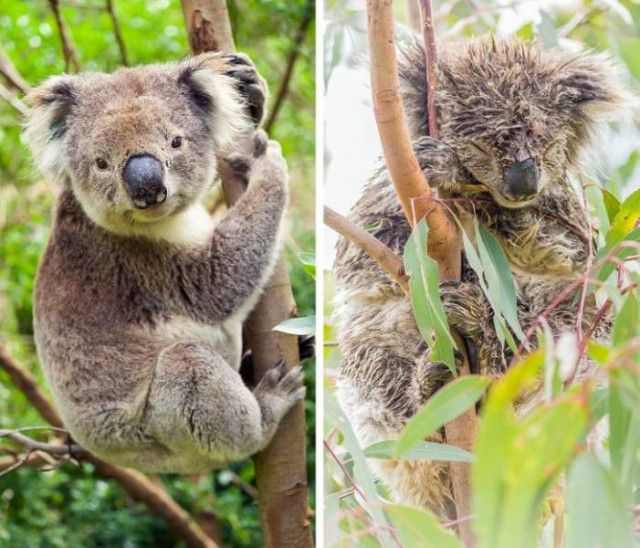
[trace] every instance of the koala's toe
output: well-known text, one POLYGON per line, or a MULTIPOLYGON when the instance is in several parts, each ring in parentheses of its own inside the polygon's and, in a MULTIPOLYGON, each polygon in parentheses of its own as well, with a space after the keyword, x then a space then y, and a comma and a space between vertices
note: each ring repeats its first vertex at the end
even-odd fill
POLYGON ((252 64, 250 59, 246 54, 240 53, 236 53, 232 54, 226 54, 224 57, 229 65, 247 65, 251 66, 252 64))
POLYGON ((290 393, 298 389, 302 383, 303 375, 303 371, 301 366, 296 366, 287 372, 280 384, 280 386, 285 393, 290 393))

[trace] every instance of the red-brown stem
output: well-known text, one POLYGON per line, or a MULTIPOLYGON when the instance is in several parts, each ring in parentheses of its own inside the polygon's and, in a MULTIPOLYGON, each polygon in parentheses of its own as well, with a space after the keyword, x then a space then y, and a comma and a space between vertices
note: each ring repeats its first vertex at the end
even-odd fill
POLYGON ((423 34, 425 50, 427 88, 427 99, 428 131, 430 137, 434 139, 438 139, 438 133, 437 114, 435 102, 435 91, 437 83, 437 75, 436 71, 437 55, 434 24, 431 4, 431 0, 420 0, 422 12, 423 28, 423 34))

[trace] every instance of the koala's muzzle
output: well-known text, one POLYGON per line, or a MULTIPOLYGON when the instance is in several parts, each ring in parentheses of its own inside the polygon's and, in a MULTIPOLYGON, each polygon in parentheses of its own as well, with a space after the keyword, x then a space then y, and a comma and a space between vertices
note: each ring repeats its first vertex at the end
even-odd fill
POLYGON ((504 173, 504 185, 503 194, 509 199, 513 201, 523 201, 531 199, 538 191, 538 170, 534 160, 530 158, 526 160, 512 164, 504 173))
POLYGON ((167 199, 167 190, 164 184, 164 172, 162 163, 154 157, 147 154, 132 156, 126 163, 123 173, 123 178, 129 189, 133 201, 136 208, 140 209, 144 209, 157 204, 161 204, 167 199))

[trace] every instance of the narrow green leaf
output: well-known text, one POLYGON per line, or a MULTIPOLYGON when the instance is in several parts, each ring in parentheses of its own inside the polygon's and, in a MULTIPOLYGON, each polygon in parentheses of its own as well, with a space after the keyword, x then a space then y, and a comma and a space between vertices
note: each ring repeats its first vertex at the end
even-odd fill
POLYGON ((419 442, 430 436, 447 423, 461 414, 478 401, 490 384, 490 380, 479 376, 471 375, 459 378, 446 385, 435 394, 412 418, 405 427, 400 438, 397 443, 396 456, 403 456, 419 442))
POLYGON ((384 509, 392 523, 404 547, 439 548, 463 548, 461 543, 452 532, 446 530, 434 515, 423 510, 411 507, 396 505, 385 505, 384 509))
POLYGON ((301 252, 298 256, 302 264, 303 268, 311 277, 316 278, 316 258, 314 253, 305 252, 301 252))
POLYGON ((396 441, 390 440, 372 444, 364 450, 365 454, 368 458, 386 459, 417 460, 429 460, 459 462, 473 462, 473 454, 458 447, 450 445, 423 441, 417 443, 409 450, 398 457, 396 453, 396 441))
POLYGON ((494 309, 502 315, 520 340, 524 339, 525 335, 520 325, 517 313, 517 299, 515 285, 508 260, 500 245, 493 235, 483 226, 479 225, 476 220, 476 230, 478 250, 485 270, 489 292, 488 297, 494 309))
POLYGON ((297 318, 292 318, 285 320, 273 328, 273 330, 294 335, 311 335, 315 334, 316 322, 316 317, 315 316, 309 316, 297 318))
POLYGON ((571 467, 568 474, 567 497, 568 521, 567 532, 567 548, 605 547, 630 548, 636 546, 629 511, 617 483, 609 472, 589 453, 585 453, 576 460, 571 467))
POLYGON ((640 188, 626 198, 620 206, 619 210, 612 222, 612 226, 607 234, 606 239, 607 244, 621 241, 636 225, 640 216, 640 188))
POLYGON ((432 352, 432 360, 445 363, 456 376, 457 374, 454 357, 454 342, 450 332, 445 312, 440 298, 438 270, 437 263, 427 255, 428 226, 424 220, 416 225, 409 240, 405 246, 404 257, 405 270, 410 277, 409 283, 411 294, 411 302, 415 318, 421 334, 432 352))
MULTIPOLYGON (((631 231, 619 241, 613 241, 609 243, 599 251, 595 261, 597 263, 609 255, 618 244, 623 241, 640 243, 640 227, 631 231)), ((598 280, 605 281, 616 269, 616 264, 611 262, 607 262, 599 269, 596 276, 598 280)), ((638 253, 637 249, 630 247, 624 247, 615 252, 615 257, 621 260, 625 260, 629 257, 638 253)))

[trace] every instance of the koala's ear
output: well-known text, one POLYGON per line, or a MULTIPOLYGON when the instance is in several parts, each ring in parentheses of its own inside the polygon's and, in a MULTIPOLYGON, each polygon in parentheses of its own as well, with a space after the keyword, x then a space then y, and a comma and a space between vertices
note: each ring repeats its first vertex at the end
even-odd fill
POLYGON ((206 53, 197 56, 179 65, 178 85, 185 90, 189 99, 200 114, 209 120, 217 147, 223 149, 229 149, 239 135, 251 129, 251 123, 245 112, 244 101, 236 88, 234 79, 224 74, 228 69, 222 55, 215 53, 206 53))
POLYGON ((60 76, 51 78, 28 94, 26 100, 32 107, 28 115, 24 128, 24 140, 31 149, 35 160, 42 173, 55 179, 61 177, 63 171, 62 146, 62 138, 68 128, 67 124, 68 118, 77 102, 77 92, 73 76, 60 76))
POLYGON ((607 55, 581 54, 564 60, 556 69, 556 82, 558 87, 557 100, 561 105, 570 107, 586 117, 586 121, 597 121, 616 111, 623 110, 630 107, 633 100, 622 84, 624 77, 623 73, 607 55))

